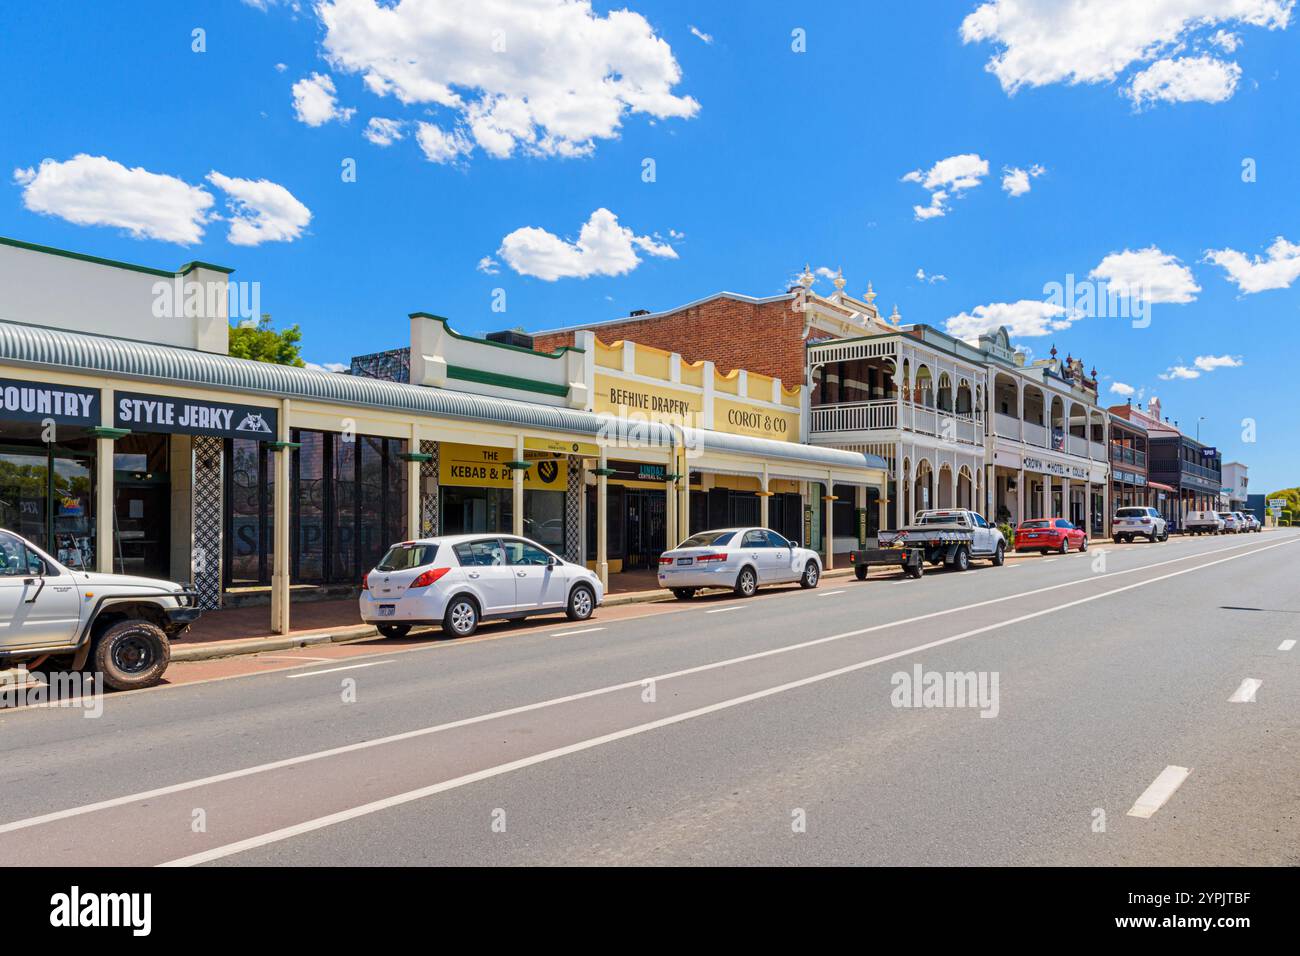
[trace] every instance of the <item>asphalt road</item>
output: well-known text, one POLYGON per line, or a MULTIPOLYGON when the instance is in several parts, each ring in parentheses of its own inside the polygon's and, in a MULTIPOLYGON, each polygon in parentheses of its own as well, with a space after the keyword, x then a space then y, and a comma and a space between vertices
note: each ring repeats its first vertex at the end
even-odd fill
POLYGON ((1300 532, 1135 543, 908 579, 830 580, 815 590, 784 589, 743 602, 728 595, 658 607, 655 613, 519 631, 502 640, 387 649, 269 672, 107 697, 97 720, 73 709, 27 710, 0 714, 0 858, 39 865, 724 864, 1300 864, 1300 650, 1283 649, 1300 635, 1300 532))

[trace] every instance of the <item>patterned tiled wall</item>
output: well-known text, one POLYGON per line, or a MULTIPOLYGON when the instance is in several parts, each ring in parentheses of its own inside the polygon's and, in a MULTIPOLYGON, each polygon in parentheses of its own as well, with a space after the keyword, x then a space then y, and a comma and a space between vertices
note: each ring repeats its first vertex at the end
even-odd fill
POLYGON ((569 456, 565 502, 565 558, 570 561, 582 563, 581 543, 582 539, 581 502, 583 489, 582 474, 582 459, 574 456, 569 456))
POLYGON ((420 469, 421 489, 421 510, 420 531, 422 535, 439 535, 438 494, 439 446, 437 441, 421 440, 419 452, 433 456, 429 461, 421 463, 420 469))
POLYGON ((192 439, 193 459, 192 507, 193 525, 192 531, 193 553, 194 585, 198 593, 200 606, 207 611, 221 607, 222 587, 223 447, 223 439, 206 436, 196 436, 192 439))

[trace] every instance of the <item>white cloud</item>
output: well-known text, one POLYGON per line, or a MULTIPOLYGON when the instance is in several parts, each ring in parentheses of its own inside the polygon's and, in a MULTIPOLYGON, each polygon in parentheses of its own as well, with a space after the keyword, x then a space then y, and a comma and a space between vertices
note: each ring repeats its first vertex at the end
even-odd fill
POLYGON ((923 268, 918 268, 915 275, 918 280, 924 282, 931 284, 947 281, 946 275, 940 274, 927 274, 923 268))
POLYGON ((230 225, 228 241, 235 245, 254 246, 270 241, 291 241, 299 238, 312 217, 311 212, 284 187, 264 179, 252 180, 229 177, 214 170, 206 177, 210 182, 227 193, 230 225))
POLYGON ((949 318, 946 323, 946 332, 974 344, 982 334, 995 331, 1004 325, 1012 337, 1037 337, 1068 328, 1077 317, 1071 314, 1060 304, 1034 300, 1020 300, 1013 303, 994 303, 977 306, 968 313, 964 312, 949 318))
POLYGON ((189 245, 201 241, 214 199, 209 192, 173 176, 151 172, 139 167, 129 168, 106 157, 79 154, 64 162, 46 158, 37 168, 15 169, 14 181, 23 188, 23 203, 30 211, 59 217, 79 225, 103 225, 124 228, 133 238, 149 238, 189 245))
POLYGON ((350 371, 351 366, 347 363, 330 362, 322 363, 306 362, 304 367, 310 370, 332 373, 346 373, 350 371))
POLYGON ((1210 372, 1220 368, 1231 368, 1240 367, 1244 364, 1241 358, 1225 354, 1219 356, 1207 355, 1195 357, 1193 365, 1202 371, 1210 372))
POLYGON ((363 134, 371 143, 384 147, 404 138, 404 122, 396 119, 379 117, 372 117, 368 122, 363 134))
POLYGON ((287 71, 287 66, 284 62, 276 63, 274 67, 277 72, 283 73, 287 71))
POLYGON ((503 239, 497 254, 516 272, 550 281, 562 278, 625 274, 642 262, 636 250, 658 257, 677 258, 677 253, 669 245, 657 243, 649 236, 635 236, 631 229, 621 226, 614 213, 604 207, 593 212, 581 229, 576 243, 568 241, 537 227, 524 227, 513 231, 503 239))
POLYGON ((700 30, 694 25, 690 25, 689 29, 692 34, 707 44, 712 44, 715 38, 710 34, 705 33, 700 30))
POLYGON ((1207 250, 1204 260, 1220 266, 1226 270, 1229 281, 1235 283, 1244 295, 1275 289, 1288 288, 1300 275, 1300 244, 1294 244, 1279 235, 1269 247, 1267 258, 1253 257, 1232 249, 1207 250))
POLYGON ((1191 270, 1172 255, 1166 254, 1156 247, 1152 246, 1138 251, 1127 250, 1107 255, 1089 274, 1089 278, 1103 280, 1115 295, 1137 301, 1156 303, 1186 303, 1194 301, 1201 289, 1196 283, 1191 270))
POLYGON ((1165 373, 1160 373, 1158 377, 1164 380, 1174 380, 1179 379, 1190 380, 1200 378, 1203 373, 1210 373, 1220 368, 1232 368, 1241 367, 1244 363, 1240 356, 1225 355, 1216 356, 1212 355, 1197 356, 1194 360, 1191 367, 1181 364, 1171 366, 1165 373))
POLYGON ((1238 64, 1221 60, 1208 56, 1199 56, 1159 60, 1133 77, 1127 94, 1137 107, 1162 102, 1199 102, 1216 103, 1226 101, 1234 94, 1242 71, 1238 64))
POLYGON ((1116 381, 1111 383, 1109 390, 1111 393, 1119 395, 1123 397, 1130 397, 1134 395, 1136 391, 1135 387, 1122 382, 1116 381))
POLYGON ((1012 197, 1018 197, 1030 191, 1031 187, 1031 178, 1036 178, 1045 172, 1045 168, 1035 163, 1027 169, 1016 167, 1003 167, 1002 189, 1012 197))
POLYGON ((337 103, 335 86, 330 76, 314 72, 310 77, 305 77, 294 83, 292 88, 294 109, 297 120, 309 126, 318 127, 333 120, 347 122, 356 111, 351 108, 340 108, 337 103))
POLYGON ((988 173, 988 162, 975 153, 955 155, 938 161, 928 170, 916 169, 904 175, 901 181, 918 183, 931 193, 930 206, 913 206, 916 219, 921 221, 944 216, 948 210, 947 203, 950 198, 959 198, 964 191, 978 186, 988 173))
POLYGON ((1209 38, 1209 43, 1221 49, 1225 52, 1230 54, 1235 52, 1240 46, 1242 41, 1238 35, 1225 30, 1219 30, 1209 38))
MULTIPOLYGON (((1005 93, 1056 83, 1087 84, 1110 82, 1135 65, 1163 59, 1203 36, 1213 25, 1224 24, 1257 26, 1269 29, 1286 29, 1295 0, 1082 0, 1066 4, 1055 0, 986 0, 963 20, 960 31, 965 43, 988 42, 998 48, 985 67, 997 77, 1005 93)), ((1143 83, 1149 87, 1158 77, 1148 77, 1143 83)), ((1219 48, 1228 49, 1217 33, 1219 48)))
POLYGON ((489 275, 495 275, 499 273, 499 264, 492 256, 483 256, 476 265, 476 270, 489 275))
POLYGON ((472 153, 473 145, 459 128, 448 133, 432 123, 418 122, 416 138, 427 160, 431 162, 443 164, 455 162, 460 156, 472 153))
POLYGON ((617 137, 625 115, 643 113, 655 118, 692 117, 700 107, 693 98, 672 93, 682 74, 669 46, 639 13, 622 8, 597 16, 588 0, 408 0, 396 4, 365 0, 322 0, 315 7, 325 29, 324 55, 337 70, 360 74, 373 94, 394 96, 405 105, 433 105, 453 112, 478 145, 491 155, 504 158, 520 151, 531 154, 571 156, 591 153, 597 140, 617 137))

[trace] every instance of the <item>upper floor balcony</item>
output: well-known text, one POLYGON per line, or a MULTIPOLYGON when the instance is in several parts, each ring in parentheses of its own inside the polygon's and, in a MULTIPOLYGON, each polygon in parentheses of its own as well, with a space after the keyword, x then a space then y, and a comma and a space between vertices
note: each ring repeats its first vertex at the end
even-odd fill
MULTIPOLYGON (((972 412, 959 412, 921 403, 903 400, 896 396, 891 398, 813 406, 811 410, 811 429, 812 433, 875 433, 904 431, 917 433, 963 444, 982 445, 984 441, 983 418, 972 412)), ((882 440, 885 436, 877 435, 875 440, 882 440)))
POLYGON ((1118 464, 1124 464, 1145 470, 1147 466, 1147 455, 1144 451, 1128 447, 1112 442, 1111 449, 1111 460, 1118 464))
POLYGON ((990 418, 993 435, 1031 447, 1051 450, 1094 461, 1106 461, 1108 457, 1105 413, 1094 405, 1081 402, 1075 397, 1055 392, 1008 372, 999 371, 994 374, 990 395, 993 410, 990 418))

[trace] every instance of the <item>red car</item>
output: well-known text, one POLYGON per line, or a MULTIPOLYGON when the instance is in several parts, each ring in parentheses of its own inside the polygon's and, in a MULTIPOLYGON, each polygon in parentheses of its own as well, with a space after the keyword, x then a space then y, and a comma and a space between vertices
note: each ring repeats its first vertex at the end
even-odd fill
POLYGON ((1016 552, 1039 550, 1043 555, 1054 550, 1064 554, 1073 548, 1081 552, 1087 550, 1088 541, 1086 532, 1065 519, 1054 518, 1052 519, 1032 519, 1021 522, 1015 532, 1014 548, 1016 552))

